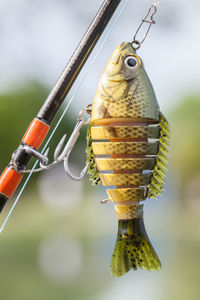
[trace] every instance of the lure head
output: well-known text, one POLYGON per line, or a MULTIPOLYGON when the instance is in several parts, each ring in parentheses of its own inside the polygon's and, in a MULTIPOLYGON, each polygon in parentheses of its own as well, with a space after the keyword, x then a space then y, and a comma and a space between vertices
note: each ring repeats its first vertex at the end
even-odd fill
POLYGON ((142 63, 140 58, 136 55, 135 51, 131 44, 127 42, 124 42, 121 44, 115 49, 108 62, 105 69, 107 80, 114 81, 127 81, 135 78, 139 74, 142 67, 142 63))
POLYGON ((150 119, 154 121, 159 121, 159 109, 153 88, 144 68, 142 61, 137 55, 131 43, 127 42, 124 42, 115 49, 107 63, 104 70, 99 83, 98 86, 93 104, 92 115, 92 122, 94 123, 101 122, 102 119, 113 118, 128 119, 126 118, 137 119, 150 119))

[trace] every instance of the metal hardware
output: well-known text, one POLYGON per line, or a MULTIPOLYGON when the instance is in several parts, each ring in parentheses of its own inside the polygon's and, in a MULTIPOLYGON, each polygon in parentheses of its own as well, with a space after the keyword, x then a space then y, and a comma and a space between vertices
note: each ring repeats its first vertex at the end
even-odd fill
POLYGON ((107 198, 100 201, 101 204, 105 204, 111 201, 110 198, 107 198))
MULTIPOLYGON (((54 152, 54 160, 52 163, 48 164, 48 158, 47 156, 49 151, 49 147, 44 154, 44 155, 39 152, 31 147, 27 145, 22 145, 17 149, 23 150, 28 154, 31 156, 38 158, 40 161, 40 168, 34 169, 33 171, 29 169, 25 170, 22 170, 21 173, 40 172, 46 170, 48 170, 54 167, 63 161, 64 163, 64 168, 65 172, 71 179, 76 180, 80 180, 84 177, 87 172, 88 166, 88 164, 84 167, 80 174, 80 176, 76 176, 71 173, 69 166, 69 156, 80 134, 80 131, 83 126, 89 124, 90 120, 90 116, 87 120, 83 121, 83 116, 86 111, 89 115, 91 112, 91 105, 90 103, 87 107, 80 111, 77 123, 63 150, 61 153, 61 150, 63 147, 67 135, 65 134, 59 142, 54 152)), ((14 159, 15 153, 12 158, 12 162, 14 167, 16 167, 15 161, 14 159)))
POLYGON ((144 19, 142 19, 142 21, 137 30, 136 31, 135 36, 134 34, 133 41, 131 43, 136 51, 137 50, 138 50, 146 38, 152 25, 155 24, 155 20, 153 18, 157 11, 157 9, 158 1, 155 1, 150 7, 144 19), (139 38, 137 38, 139 32, 144 23, 148 23, 148 26, 146 31, 143 36, 140 41, 139 38), (148 21, 148 17, 150 16, 150 18, 148 21))

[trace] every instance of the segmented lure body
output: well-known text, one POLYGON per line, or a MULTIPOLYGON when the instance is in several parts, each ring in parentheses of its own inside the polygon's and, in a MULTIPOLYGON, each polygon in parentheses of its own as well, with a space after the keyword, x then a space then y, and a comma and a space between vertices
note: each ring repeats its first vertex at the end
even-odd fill
POLYGON ((97 183, 101 181, 103 185, 108 186, 107 192, 110 201, 116 203, 115 208, 118 219, 118 235, 111 263, 111 271, 114 276, 121 276, 132 268, 137 269, 138 267, 150 270, 156 270, 160 268, 160 262, 149 240, 144 227, 143 218, 143 206, 139 201, 144 201, 147 197, 152 198, 156 198, 162 191, 165 176, 169 137, 169 126, 164 116, 160 113, 155 94, 149 79, 144 69, 142 61, 136 54, 130 43, 123 43, 115 49, 106 66, 99 82, 92 107, 91 124, 89 131, 87 153, 88 151, 89 171, 93 183, 97 183))

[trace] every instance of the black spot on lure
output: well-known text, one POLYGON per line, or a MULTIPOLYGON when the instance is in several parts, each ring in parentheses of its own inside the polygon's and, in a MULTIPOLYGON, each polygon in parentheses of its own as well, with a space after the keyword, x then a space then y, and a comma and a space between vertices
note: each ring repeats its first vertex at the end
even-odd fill
POLYGON ((87 158, 89 165, 88 172, 94 185, 100 182, 108 187, 107 192, 109 200, 116 203, 115 209, 118 220, 118 234, 111 262, 111 271, 114 276, 118 277, 132 269, 142 268, 148 270, 159 270, 161 266, 159 259, 150 242, 145 229, 143 219, 143 206, 141 202, 148 198, 155 198, 161 194, 163 188, 167 162, 169 138, 169 125, 165 117, 160 111, 153 88, 144 68, 142 61, 136 53, 131 43, 124 42, 115 49, 107 63, 98 85, 91 112, 91 124, 88 131, 87 158))

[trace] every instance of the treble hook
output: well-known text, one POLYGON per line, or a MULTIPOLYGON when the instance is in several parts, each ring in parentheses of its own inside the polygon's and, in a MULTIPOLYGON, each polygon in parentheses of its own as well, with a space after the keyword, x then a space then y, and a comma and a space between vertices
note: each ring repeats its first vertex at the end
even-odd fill
POLYGON ((131 44, 134 45, 134 49, 137 50, 139 49, 142 43, 143 43, 147 36, 152 25, 155 24, 155 20, 153 18, 157 11, 157 7, 158 1, 155 1, 150 7, 145 17, 144 18, 136 31, 135 36, 134 34, 133 41, 132 40, 131 44), (142 37, 141 41, 137 39, 138 32, 139 32, 144 23, 148 23, 149 24, 145 33, 144 34, 143 39, 142 37), (150 20, 147 19, 149 16, 150 15, 150 20), (151 15, 149 14, 151 13, 151 15))
MULTIPOLYGON (((58 164, 63 161, 64 163, 64 168, 66 175, 68 175, 71 179, 76 180, 80 180, 84 177, 87 172, 89 163, 84 167, 80 174, 80 176, 77 176, 73 175, 69 168, 69 156, 80 134, 80 131, 83 126, 89 124, 90 122, 90 116, 85 122, 83 119, 83 115, 86 111, 89 115, 92 111, 88 108, 92 105, 88 105, 87 107, 82 110, 79 114, 78 120, 71 135, 64 148, 62 152, 60 151, 63 147, 67 134, 64 135, 59 142, 54 152, 54 160, 52 163, 48 164, 48 160, 47 155, 49 151, 49 147, 44 154, 45 155, 40 154, 36 149, 33 154, 29 149, 30 147, 28 146, 24 147, 24 150, 30 153, 39 159, 40 159, 40 168, 34 170, 33 172, 39 172, 44 170, 48 170, 54 167, 58 164)), ((28 173, 32 170, 24 170, 23 173, 28 173)))
POLYGON ((78 177, 72 174, 72 173, 69 168, 69 164, 68 159, 69 161, 69 156, 80 134, 80 130, 84 125, 89 124, 90 120, 90 116, 85 122, 82 118, 83 115, 86 110, 88 113, 88 107, 90 106, 88 106, 80 112, 79 116, 78 121, 68 141, 60 155, 60 150, 62 149, 64 142, 66 138, 66 134, 64 135, 58 144, 55 150, 54 155, 54 162, 48 165, 46 164, 42 161, 40 163, 40 167, 44 170, 50 169, 62 161, 64 162, 64 168, 66 175, 67 175, 72 179, 77 181, 82 179, 85 175, 87 172, 88 168, 88 164, 85 166, 78 177))

